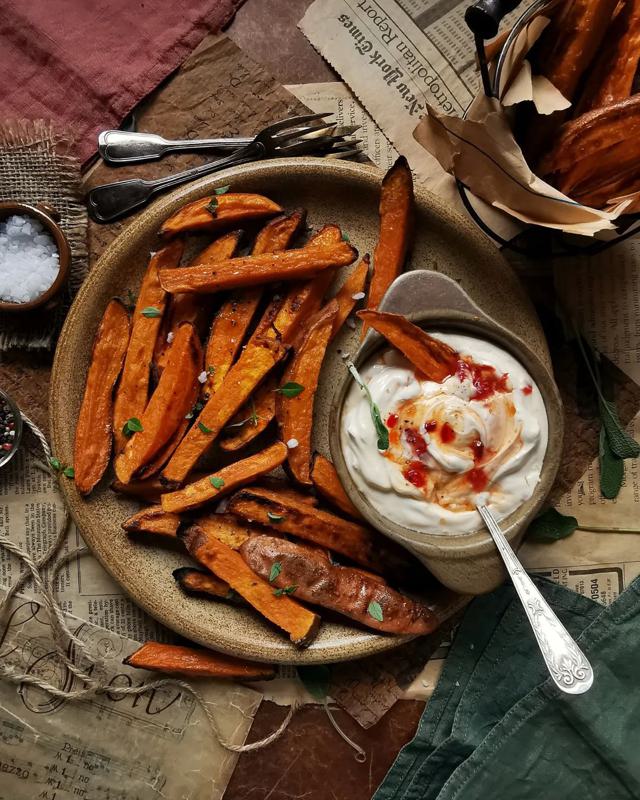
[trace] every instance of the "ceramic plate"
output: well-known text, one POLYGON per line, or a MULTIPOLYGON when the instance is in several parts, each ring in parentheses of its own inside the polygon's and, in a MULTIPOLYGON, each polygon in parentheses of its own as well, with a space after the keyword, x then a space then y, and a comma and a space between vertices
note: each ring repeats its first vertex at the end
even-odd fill
MULTIPOLYGON (((210 193, 216 187, 230 184, 233 190, 264 193, 286 207, 307 207, 309 224, 338 223, 361 253, 373 252, 377 234, 381 173, 373 168, 338 161, 309 158, 261 162, 222 172, 175 191, 139 215, 104 253, 87 278, 70 311, 58 343, 52 378, 50 407, 54 453, 65 463, 72 463, 74 432, 96 327, 111 296, 125 296, 128 289, 137 292, 151 250, 157 247, 156 232, 163 220, 181 206, 210 193)), ((307 649, 299 650, 250 610, 184 595, 173 582, 172 570, 188 562, 184 554, 146 545, 129 538, 119 525, 140 506, 110 491, 110 473, 86 500, 80 497, 71 481, 61 482, 69 507, 86 541, 103 565, 144 610, 186 638, 237 656, 266 661, 302 664, 354 659, 390 649, 406 641, 406 637, 383 636, 333 622, 325 622, 316 641, 307 649)), ((416 237, 409 267, 441 271, 459 282, 486 313, 518 335, 546 359, 546 348, 540 325, 517 279, 495 248, 464 219, 450 211, 442 201, 425 191, 417 190, 416 237)), ((315 448, 329 456, 327 431, 330 401, 344 369, 338 350, 355 352, 359 336, 345 326, 341 337, 332 346, 324 364, 316 403, 315 448)), ((445 618, 457 605, 450 593, 443 590, 430 598, 437 612, 445 618)))

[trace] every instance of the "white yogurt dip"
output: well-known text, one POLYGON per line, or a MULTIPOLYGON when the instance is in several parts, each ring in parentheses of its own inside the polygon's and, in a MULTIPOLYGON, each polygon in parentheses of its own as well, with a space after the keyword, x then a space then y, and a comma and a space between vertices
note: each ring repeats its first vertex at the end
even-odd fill
POLYGON ((465 335, 436 333, 430 334, 453 348, 459 355, 457 371, 440 383, 422 379, 407 360, 395 350, 386 350, 359 370, 389 431, 389 449, 380 452, 368 398, 355 381, 347 394, 342 419, 341 442, 346 465, 357 487, 381 515, 404 527, 426 533, 467 533, 483 527, 475 504, 484 503, 500 519, 506 517, 531 496, 539 480, 548 440, 548 421, 541 393, 524 367, 510 354, 490 342, 465 335))

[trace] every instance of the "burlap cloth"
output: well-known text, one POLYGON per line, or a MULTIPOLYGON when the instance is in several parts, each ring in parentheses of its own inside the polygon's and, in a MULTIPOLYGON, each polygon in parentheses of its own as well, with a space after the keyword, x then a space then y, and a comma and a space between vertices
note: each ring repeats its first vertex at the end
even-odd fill
POLYGON ((13 200, 34 205, 45 203, 60 214, 60 224, 68 239, 72 255, 69 281, 59 297, 59 304, 52 310, 16 314, 0 313, 0 352, 18 348, 33 350, 47 350, 52 348, 73 296, 84 279, 87 268, 87 212, 81 197, 79 163, 70 152, 69 138, 44 122, 10 121, 0 124, 0 201, 13 200))

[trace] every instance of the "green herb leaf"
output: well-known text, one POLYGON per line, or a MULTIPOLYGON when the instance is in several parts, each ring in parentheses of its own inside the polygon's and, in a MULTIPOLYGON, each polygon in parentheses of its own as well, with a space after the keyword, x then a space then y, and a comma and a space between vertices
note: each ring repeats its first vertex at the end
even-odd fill
POLYGON ((200 431, 204 433, 205 434, 210 434, 213 432, 212 429, 208 428, 203 422, 198 422, 197 425, 200 431))
POLYGON ((313 698, 320 702, 324 702, 328 695, 331 676, 331 671, 329 667, 324 665, 297 666, 298 676, 306 689, 313 698))
POLYGON ((59 471, 62 469, 62 465, 59 459, 55 457, 50 457, 49 459, 49 463, 54 470, 59 471))
POLYGON ((269 577, 269 582, 273 582, 279 575, 282 567, 280 562, 273 562, 270 572, 269 577))
POLYGON ((227 193, 230 189, 230 185, 225 185, 214 190, 215 194, 218 195, 222 195, 227 193))
POLYGON ((526 536, 529 541, 547 542, 551 542, 568 537, 577 529, 578 523, 575 517, 563 515, 554 508, 549 508, 535 518, 529 526, 526 536))
POLYGON ((376 620, 380 622, 384 621, 383 620, 383 614, 381 606, 377 601, 371 601, 368 607, 368 614, 376 620))
POLYGON ((274 590, 274 596, 279 597, 285 595, 290 595, 294 593, 298 587, 297 585, 288 585, 288 586, 274 590))
POLYGON ((209 376, 210 375, 214 375, 215 373, 215 366, 213 365, 208 365, 206 370, 209 376))
POLYGON ((75 469, 71 466, 66 466, 63 471, 63 475, 68 478, 74 478, 75 474, 75 469))
POLYGON ((346 232, 342 232, 342 240, 348 242, 348 243, 350 242, 350 238, 348 234, 346 232))
POLYGON ((122 432, 126 437, 130 437, 134 433, 143 431, 143 427, 141 421, 137 418, 133 417, 128 419, 125 423, 123 427, 122 432))
POLYGON ((288 398, 293 398, 299 395, 303 390, 304 392, 304 387, 298 383, 289 381, 280 387, 278 387, 275 391, 279 393, 288 398))
POLYGON ((218 200, 213 196, 208 204, 205 208, 211 215, 215 217, 217 213, 218 200))
POLYGON ((374 402, 368 387, 364 382, 353 362, 347 360, 346 365, 350 372, 366 396, 370 407, 370 412, 377 436, 377 446, 379 451, 386 451, 389 447, 389 433, 387 428, 382 419, 380 410, 376 403, 374 402))
POLYGON ((277 523, 283 520, 284 516, 283 515, 279 515, 269 511, 267 514, 268 519, 272 522, 276 522, 277 523))
POLYGON ((617 497, 622 486, 624 475, 624 468, 623 459, 618 456, 612 449, 605 425, 603 424, 600 431, 599 454, 600 488, 602 495, 607 499, 613 499, 617 497))
POLYGON ((225 484, 224 480, 222 478, 214 476, 210 476, 209 480, 213 487, 217 489, 218 489, 222 488, 225 484))
POLYGON ((194 405, 190 411, 185 415, 185 419, 191 419, 195 416, 200 413, 204 406, 203 402, 199 400, 194 405))
POLYGON ((640 446, 627 432, 620 421, 614 404, 603 397, 599 397, 599 405, 600 415, 610 447, 613 453, 621 459, 632 458, 637 458, 640 454, 640 446))
POLYGON ((148 306, 141 311, 142 315, 148 318, 156 318, 161 316, 162 312, 156 307, 152 306, 148 306))

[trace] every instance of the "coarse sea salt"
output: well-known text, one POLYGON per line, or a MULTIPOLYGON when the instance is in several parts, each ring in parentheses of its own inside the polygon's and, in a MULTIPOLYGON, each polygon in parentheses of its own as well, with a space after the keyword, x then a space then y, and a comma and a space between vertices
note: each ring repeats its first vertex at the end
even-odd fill
POLYGON ((13 215, 0 222, 0 299, 5 302, 24 303, 34 300, 44 293, 54 283, 59 271, 59 256, 57 247, 54 239, 39 221, 29 216, 13 215))

